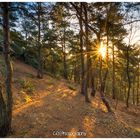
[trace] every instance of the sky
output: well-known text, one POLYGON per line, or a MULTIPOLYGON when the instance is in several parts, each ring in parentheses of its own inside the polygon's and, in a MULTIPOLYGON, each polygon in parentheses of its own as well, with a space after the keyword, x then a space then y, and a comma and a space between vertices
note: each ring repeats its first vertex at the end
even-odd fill
MULTIPOLYGON (((128 35, 124 40, 125 43, 128 44, 133 44, 137 42, 139 42, 140 38, 140 22, 136 22, 138 23, 134 23, 132 24, 133 28, 132 31, 133 29, 132 33, 129 33, 128 35)), ((72 19, 72 17, 68 20, 72 21, 71 28, 73 28, 74 31, 78 33, 79 31, 79 26, 75 26, 77 25, 74 23, 78 23, 78 20, 72 19)), ((130 30, 130 25, 126 25, 125 28, 128 30, 130 30)), ((138 13, 135 13, 135 16, 138 17, 139 16, 138 13)), ((52 2, 54 0, 50 1, 52 2)), ((132 13, 133 12, 129 13, 132 14, 132 13)), ((33 1, 35 2, 36 0, 33 1)), ((91 1, 94 2, 96 1, 91 1)), ((27 0, 23 0, 25 1, 27 0)), ((90 2, 89 0, 88 2, 90 2)))
MULTIPOLYGON (((134 44, 140 41, 140 22, 139 22, 132 24, 133 27, 132 28, 133 32, 132 30, 132 34, 130 31, 128 35, 124 40, 125 43, 126 41, 126 44, 134 44), (130 41, 129 42, 129 40, 130 40, 130 41)), ((124 27, 129 30, 130 30, 131 27, 129 26, 131 25, 124 27)))

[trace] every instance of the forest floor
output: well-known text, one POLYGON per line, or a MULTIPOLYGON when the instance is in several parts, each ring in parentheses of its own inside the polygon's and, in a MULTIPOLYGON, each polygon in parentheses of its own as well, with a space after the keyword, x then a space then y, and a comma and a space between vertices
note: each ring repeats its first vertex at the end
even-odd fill
MULTIPOLYGON (((49 76, 45 74, 43 79, 36 79, 36 70, 30 66, 15 60, 14 63, 14 71, 13 88, 14 94, 13 96, 14 100, 13 115, 12 126, 13 132, 7 137, 14 137, 12 138, 23 137, 30 138, 39 137, 57 137, 78 137, 113 138, 129 138, 140 137, 140 107, 134 106, 133 105, 128 109, 125 108, 125 104, 119 101, 118 106, 116 111, 115 108, 113 114, 107 112, 105 107, 102 103, 98 94, 98 92, 95 98, 92 98, 92 104, 85 103, 84 96, 79 94, 79 89, 78 85, 75 85, 64 80, 56 79, 49 76)), ((114 108, 115 104, 114 103, 111 99, 111 103, 114 108)))

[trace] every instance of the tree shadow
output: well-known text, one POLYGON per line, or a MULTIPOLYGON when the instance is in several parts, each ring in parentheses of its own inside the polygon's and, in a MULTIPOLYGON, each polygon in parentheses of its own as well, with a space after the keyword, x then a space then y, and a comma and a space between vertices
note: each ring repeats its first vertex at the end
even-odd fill
POLYGON ((134 131, 125 125, 115 114, 107 113, 105 107, 100 100, 99 97, 93 99, 91 104, 86 104, 83 96, 76 91, 69 90, 66 86, 64 89, 63 85, 59 85, 54 88, 54 93, 44 97, 39 100, 29 104, 25 107, 20 110, 15 114, 12 125, 15 131, 13 135, 8 137, 21 137, 32 138, 37 137, 37 138, 41 137, 46 138, 67 138, 71 137, 84 138, 89 137, 87 138, 100 137, 104 138, 113 137, 140 137, 140 132, 134 131))

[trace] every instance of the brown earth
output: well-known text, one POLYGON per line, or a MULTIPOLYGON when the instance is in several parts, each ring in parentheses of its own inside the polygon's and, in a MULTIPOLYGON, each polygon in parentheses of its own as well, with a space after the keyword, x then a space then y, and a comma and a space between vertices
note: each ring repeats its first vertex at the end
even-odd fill
MULTIPOLYGON (((85 103, 84 96, 79 94, 79 87, 64 80, 55 79, 47 75, 44 75, 44 79, 36 79, 36 70, 30 66, 22 63, 16 59, 14 62, 14 76, 13 83, 14 99, 13 118, 12 125, 13 133, 7 137, 22 137, 20 138, 27 137, 25 138, 32 137, 67 137, 93 137, 102 138, 106 137, 115 138, 127 138, 140 137, 140 107, 132 106, 128 109, 125 108, 125 104, 119 101, 117 109, 118 110, 114 110, 114 114, 108 113, 107 114, 105 106, 102 103, 98 94, 98 92, 95 98, 92 98, 92 103, 90 104, 85 103), (34 89, 32 93, 29 91, 24 91, 23 87, 20 85, 21 80, 30 81, 33 85, 34 89)), ((113 101, 111 101, 112 106, 114 106, 113 101)))

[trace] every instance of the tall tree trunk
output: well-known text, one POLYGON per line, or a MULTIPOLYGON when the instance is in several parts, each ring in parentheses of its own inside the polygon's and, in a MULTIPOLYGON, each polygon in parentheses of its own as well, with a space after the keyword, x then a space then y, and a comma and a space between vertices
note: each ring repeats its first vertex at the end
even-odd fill
POLYGON ((137 105, 139 105, 139 78, 140 74, 139 67, 139 63, 138 66, 138 70, 137 83, 137 105))
POLYGON ((108 112, 112 112, 112 110, 109 104, 109 103, 105 97, 104 90, 104 82, 102 80, 102 57, 100 57, 100 70, 99 74, 100 84, 100 95, 102 100, 108 111, 108 112))
MULTIPOLYGON (((100 90, 101 98, 103 102, 107 108, 108 112, 112 112, 112 110, 109 103, 105 97, 105 90, 106 82, 109 70, 108 71, 109 63, 109 52, 108 48, 109 44, 108 46, 109 42, 109 40, 108 36, 109 34, 108 33, 108 24, 106 28, 107 28, 106 30, 107 34, 107 45, 106 60, 107 66, 105 74, 102 81, 102 79, 101 80, 101 88, 100 86, 101 89, 100 90)), ((100 63, 102 64, 102 59, 101 57, 101 62, 100 63)), ((102 71, 102 65, 101 66, 101 70, 99 71, 102 71)), ((101 78, 102 78, 102 74, 101 73, 101 78)))
POLYGON ((95 96, 96 91, 95 86, 95 75, 93 70, 93 66, 91 69, 91 94, 94 98, 95 96))
POLYGON ((66 56, 66 41, 65 36, 66 38, 65 34, 65 30, 66 30, 64 26, 64 28, 63 41, 63 60, 64 74, 64 78, 67 79, 68 79, 67 69, 66 56))
POLYGON ((84 68, 85 70, 84 65, 84 60, 83 47, 83 23, 82 19, 83 11, 82 13, 83 6, 82 8, 82 3, 80 3, 80 13, 79 17, 80 15, 79 19, 80 31, 80 48, 81 62, 81 94, 85 95, 84 94, 84 81, 85 75, 84 68))
MULTIPOLYGON (((107 42, 106 46, 107 44, 106 60, 107 66, 104 77, 103 76, 103 81, 102 78, 102 54, 99 59, 100 65, 99 80, 100 78, 100 95, 102 100, 108 111, 109 112, 113 112, 110 105, 105 96, 105 91, 106 81, 108 74, 108 70, 109 62, 108 64, 109 58, 109 53, 108 49, 109 39, 109 34, 108 19, 108 10, 107 13, 107 17, 106 21, 105 26, 107 37, 107 42)), ((100 48, 101 39, 100 38, 101 31, 100 31, 98 37, 97 35, 98 38, 98 42, 100 48)))
POLYGON ((80 6, 81 7, 76 6, 78 5, 71 2, 71 4, 75 9, 77 13, 76 15, 79 21, 80 31, 80 46, 81 60, 81 94, 85 95, 86 91, 86 73, 85 60, 83 48, 83 34, 84 36, 83 32, 84 34, 83 29, 83 23, 85 23, 85 21, 83 21, 84 11, 84 5, 81 1, 80 6))
POLYGON ((107 36, 106 49, 106 62, 107 66, 106 70, 102 83, 102 89, 104 93, 105 91, 106 82, 109 71, 108 66, 109 68, 109 30, 108 19, 109 13, 109 9, 107 9, 107 16, 105 24, 106 36, 107 36))
POLYGON ((127 59, 126 70, 128 82, 128 88, 126 102, 126 106, 129 107, 129 101, 130 95, 131 83, 129 71, 129 45, 127 48, 127 59))
POLYGON ((3 96, 3 92, 1 82, 0 85, 0 137, 5 137, 7 135, 9 130, 8 131, 7 117, 6 106, 3 96))
POLYGON ((51 72, 53 75, 54 77, 55 75, 55 70, 54 65, 55 67, 55 61, 53 57, 53 55, 52 53, 51 60, 51 72))
POLYGON ((90 72, 91 65, 90 61, 91 57, 90 59, 90 53, 89 38, 88 23, 88 18, 87 7, 87 3, 83 4, 83 5, 85 20, 85 29, 86 43, 86 68, 85 72, 86 76, 85 74, 86 77, 85 82, 85 87, 84 85, 85 89, 84 92, 85 90, 84 96, 85 94, 85 101, 87 102, 91 102, 90 99, 88 89, 90 72))
MULTIPOLYGON (((109 63, 109 47, 108 49, 109 45, 109 31, 108 18, 109 12, 107 8, 107 16, 105 24, 105 29, 107 38, 106 47, 106 62, 107 66, 104 77, 102 81, 102 89, 105 94, 105 90, 106 82, 109 70, 108 71, 109 63)), ((100 36, 98 37, 99 41, 99 44, 100 44, 100 36)), ((100 32, 100 34, 101 34, 101 33, 100 32)), ((100 45, 99 45, 99 46, 100 46, 100 45)))
POLYGON ((117 98, 115 96, 115 58, 114 54, 115 56, 114 52, 115 54, 114 49, 114 43, 113 45, 112 53, 113 57, 113 62, 112 66, 113 64, 112 75, 112 99, 113 99, 117 98))
POLYGON ((0 106, 0 116, 2 117, 0 123, 0 136, 2 137, 6 136, 11 129, 12 113, 12 84, 11 86, 12 78, 12 69, 10 61, 10 41, 9 24, 9 4, 10 3, 6 2, 4 3, 3 4, 3 34, 4 40, 3 53, 5 62, 6 72, 5 84, 6 92, 6 103, 4 103, 4 100, 2 94, 2 90, 0 87, 0 101, 1 99, 0 106))
POLYGON ((132 90, 133 96, 133 104, 135 104, 135 77, 133 80, 133 92, 132 90))
POLYGON ((40 20, 41 14, 41 2, 38 2, 38 12, 37 10, 38 14, 37 12, 38 16, 38 68, 37 77, 41 79, 43 78, 43 67, 42 64, 43 66, 42 61, 41 48, 40 38, 41 36, 40 37, 41 27, 41 18, 40 20))
POLYGON ((78 65, 78 60, 79 58, 76 54, 74 64, 74 81, 75 83, 79 83, 80 81, 80 74, 79 76, 80 71, 78 65))

